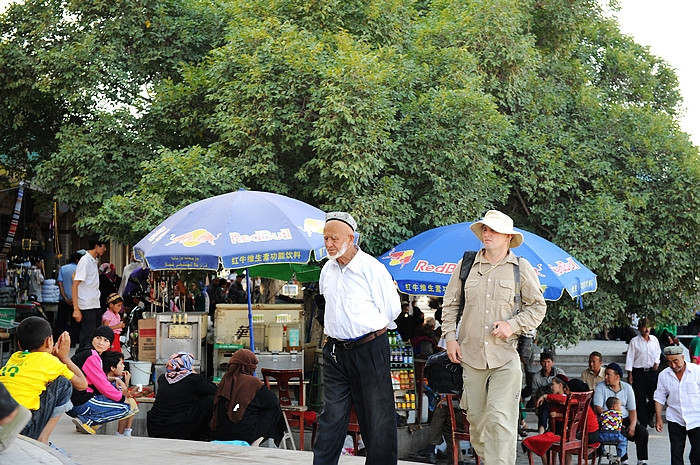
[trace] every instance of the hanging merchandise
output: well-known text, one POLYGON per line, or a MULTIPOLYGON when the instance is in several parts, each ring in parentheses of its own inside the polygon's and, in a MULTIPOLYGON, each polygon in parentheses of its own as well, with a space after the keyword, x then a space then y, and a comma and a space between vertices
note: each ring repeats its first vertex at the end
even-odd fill
POLYGON ((53 206, 52 219, 49 227, 50 229, 50 233, 53 237, 54 245, 55 257, 59 260, 62 256, 58 231, 58 222, 59 220, 58 215, 58 211, 57 200, 53 200, 53 206))
POLYGON ((0 252, 0 256, 6 257, 14 240, 14 237, 17 230, 18 222, 20 215, 24 192, 24 182, 20 180, 17 199, 14 208, 10 225, 2 251, 0 252))

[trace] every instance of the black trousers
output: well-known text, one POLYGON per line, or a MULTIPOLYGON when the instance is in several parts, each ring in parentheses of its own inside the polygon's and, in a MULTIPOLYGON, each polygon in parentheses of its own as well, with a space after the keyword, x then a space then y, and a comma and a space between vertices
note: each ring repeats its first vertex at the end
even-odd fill
POLYGON ((648 442, 649 434, 646 428, 638 422, 637 423, 635 429, 635 433, 633 436, 629 436, 627 429, 630 424, 629 416, 623 419, 623 425, 625 428, 622 433, 627 437, 629 441, 635 442, 637 456, 637 460, 648 460, 648 442))
POLYGON ((366 452, 366 463, 374 465, 396 465, 398 458, 398 446, 395 408, 390 368, 390 351, 387 334, 385 333, 365 344, 348 349, 344 348, 342 344, 330 341, 324 347, 323 385, 324 391, 324 406, 319 418, 319 426, 316 440, 313 447, 314 456, 313 465, 337 465, 347 431, 351 408, 354 404, 366 452))
POLYGON ((100 308, 95 308, 93 309, 81 309, 82 318, 79 336, 79 348, 92 348, 93 333, 97 327, 101 326, 102 320, 101 318, 102 312, 100 308))
POLYGON ((671 465, 684 465, 684 455, 686 440, 686 436, 689 438, 691 447, 689 460, 691 465, 700 465, 700 426, 689 430, 679 424, 668 421, 668 430, 670 443, 671 459, 671 465))
POLYGON ((80 323, 75 322, 72 318, 73 306, 62 300, 60 300, 58 304, 58 308, 54 322, 54 341, 57 341, 60 334, 64 331, 69 331, 71 339, 71 344, 77 344, 79 340, 80 323))
POLYGON ((655 409, 653 397, 657 384, 658 372, 652 370, 646 371, 640 368, 633 368, 632 374, 633 376, 633 381, 632 385, 635 396, 637 415, 638 421, 646 428, 649 423, 654 416, 655 409))

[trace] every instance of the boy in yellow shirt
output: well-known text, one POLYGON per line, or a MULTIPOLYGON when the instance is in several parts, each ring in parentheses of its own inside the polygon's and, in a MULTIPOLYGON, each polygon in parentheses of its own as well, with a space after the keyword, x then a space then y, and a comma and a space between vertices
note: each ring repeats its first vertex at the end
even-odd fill
POLYGON ((15 352, 0 371, 0 382, 4 385, 15 400, 32 412, 32 418, 20 433, 48 445, 50 435, 61 415, 72 407, 70 400, 73 389, 85 390, 87 386, 86 378, 80 369, 69 358, 70 338, 68 332, 63 332, 54 345, 51 326, 45 319, 38 317, 28 317, 21 322, 17 329, 17 339, 20 351, 15 352))

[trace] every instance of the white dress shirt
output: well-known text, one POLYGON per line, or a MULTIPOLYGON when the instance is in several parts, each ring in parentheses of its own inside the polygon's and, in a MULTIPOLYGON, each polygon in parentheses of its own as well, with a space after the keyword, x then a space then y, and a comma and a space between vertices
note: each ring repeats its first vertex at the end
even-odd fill
POLYGON ((394 321, 401 312, 400 299, 394 282, 386 267, 376 259, 358 248, 357 253, 348 264, 342 267, 334 260, 329 260, 322 269, 319 281, 320 292, 325 298, 324 332, 330 337, 341 340, 352 340, 385 327, 393 330, 396 326, 394 321))
POLYGON ((78 287, 78 305, 80 309, 98 309, 102 306, 100 304, 99 273, 98 268, 99 258, 95 258, 88 252, 82 257, 78 263, 73 280, 81 281, 78 287))
POLYGON ((663 370, 659 375, 657 383, 657 388, 654 394, 654 401, 666 406, 666 419, 683 426, 688 430, 700 427, 700 365, 686 363, 686 368, 680 381, 670 367, 663 370))
POLYGON ((631 372, 633 368, 651 368, 660 361, 661 349, 657 338, 653 335, 649 335, 649 341, 645 340, 641 335, 635 337, 630 341, 627 353, 625 367, 626 371, 631 372))

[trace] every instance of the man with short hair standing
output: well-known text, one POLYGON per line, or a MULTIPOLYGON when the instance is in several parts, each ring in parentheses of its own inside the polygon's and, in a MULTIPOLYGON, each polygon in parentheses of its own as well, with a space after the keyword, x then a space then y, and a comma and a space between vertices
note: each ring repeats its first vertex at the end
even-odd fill
POLYGON ((513 220, 502 212, 490 209, 483 219, 472 224, 471 229, 483 244, 483 249, 478 252, 468 276, 463 283, 460 277, 461 261, 457 264, 446 289, 443 307, 443 332, 447 345, 448 356, 453 363, 461 363, 463 369, 464 389, 460 405, 467 411, 467 419, 470 424, 471 443, 476 453, 489 465, 515 465, 520 394, 522 377, 521 364, 517 348, 518 335, 538 327, 546 314, 546 307, 539 281, 533 267, 527 260, 518 257, 509 249, 517 247, 523 242, 523 235, 513 229, 513 220), (457 335, 457 319, 463 290, 464 294, 464 310, 457 335), (516 288, 515 269, 519 262, 520 292, 516 288), (519 297, 523 300, 518 314, 516 302, 519 297))
MULTIPOLYGON (((609 397, 616 397, 620 399, 623 419, 623 434, 631 441, 635 442, 638 462, 639 465, 646 464, 648 459, 648 431, 637 420, 637 410, 634 392, 631 386, 621 380, 623 373, 622 367, 616 363, 609 363, 605 369, 604 380, 596 386, 592 403, 594 410, 598 416, 606 409, 606 402, 609 397)), ((621 465, 626 465, 628 461, 627 453, 621 460, 621 465)))
POLYGON ((83 249, 82 253, 79 251, 70 255, 69 262, 62 266, 59 270, 57 278, 57 284, 59 288, 60 295, 54 328, 54 338, 55 342, 63 331, 68 330, 72 341, 78 341, 79 335, 78 333, 80 324, 76 323, 71 325, 71 316, 73 312, 72 290, 73 276, 77 267, 77 264, 85 252, 83 249))
POLYGON ((691 465, 700 465, 700 366, 685 361, 682 346, 668 346, 663 350, 669 366, 659 374, 657 386, 654 396, 656 416, 655 429, 659 432, 663 432, 663 423, 661 413, 663 405, 667 404, 666 413, 671 454, 671 465, 683 465, 686 437, 687 436, 691 444, 690 457, 691 465))
POLYGON ((324 231, 324 242, 330 259, 323 267, 319 282, 319 289, 326 301, 324 331, 328 338, 323 350, 323 364, 324 407, 319 419, 318 435, 313 447, 315 465, 337 464, 344 442, 352 405, 355 408, 366 449, 366 463, 374 465, 396 465, 398 458, 398 445, 395 408, 390 369, 390 352, 387 330, 395 328, 394 321, 401 311, 399 296, 392 278, 385 267, 378 260, 362 251, 353 243, 357 224, 350 214, 345 212, 327 213, 324 231))
POLYGON ((625 369, 628 373, 628 381, 634 390, 639 422, 645 429, 648 425, 653 426, 652 419, 654 412, 654 402, 653 398, 656 387, 661 352, 661 348, 658 340, 655 336, 650 334, 650 326, 646 317, 639 320, 639 334, 630 341, 626 357, 625 369))
POLYGON ((72 289, 73 305, 73 317, 76 322, 81 323, 79 338, 79 348, 92 348, 93 331, 101 325, 102 310, 100 306, 99 274, 98 265, 101 257, 107 249, 106 242, 96 237, 90 239, 87 253, 79 260, 73 279, 72 289))
POLYGON ((604 375, 605 369, 602 362, 602 355, 599 351, 594 351, 589 355, 588 364, 588 368, 581 373, 581 378, 588 386, 590 390, 594 390, 597 384, 604 381, 604 375))

